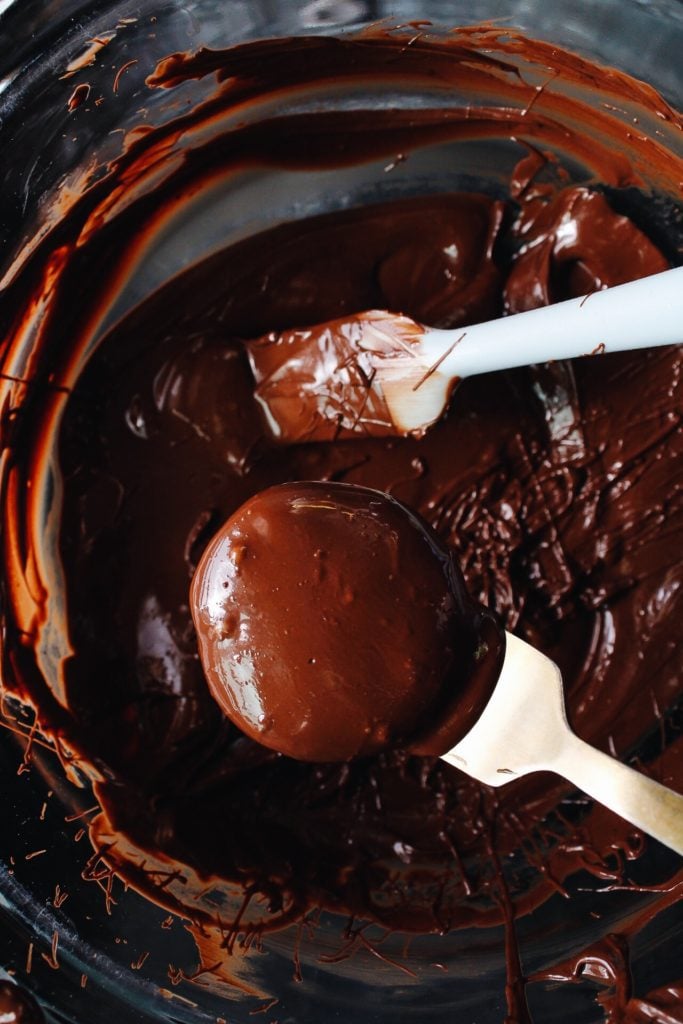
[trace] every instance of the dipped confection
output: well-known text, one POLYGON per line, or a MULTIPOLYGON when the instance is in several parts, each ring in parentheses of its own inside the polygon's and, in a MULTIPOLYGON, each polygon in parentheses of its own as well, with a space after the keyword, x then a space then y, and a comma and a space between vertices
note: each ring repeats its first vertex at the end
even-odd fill
POLYGON ((191 606, 203 667, 213 696, 227 715, 248 737, 294 758, 313 761, 340 761, 396 747, 443 753, 463 736, 482 711, 498 672, 505 640, 491 613, 471 601, 451 553, 423 521, 390 495, 344 483, 300 482, 272 487, 248 500, 210 540, 192 581, 191 606))

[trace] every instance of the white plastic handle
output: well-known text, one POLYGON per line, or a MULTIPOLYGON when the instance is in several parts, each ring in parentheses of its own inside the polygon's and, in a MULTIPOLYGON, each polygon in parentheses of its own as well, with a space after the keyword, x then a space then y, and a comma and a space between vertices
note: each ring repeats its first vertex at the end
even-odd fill
POLYGON ((601 352, 612 352, 674 344, 683 342, 683 267, 574 299, 456 331, 429 330, 425 334, 423 344, 428 360, 437 361, 442 353, 452 349, 437 369, 441 376, 463 378, 474 374, 601 352), (463 338, 453 344, 459 333, 463 338))

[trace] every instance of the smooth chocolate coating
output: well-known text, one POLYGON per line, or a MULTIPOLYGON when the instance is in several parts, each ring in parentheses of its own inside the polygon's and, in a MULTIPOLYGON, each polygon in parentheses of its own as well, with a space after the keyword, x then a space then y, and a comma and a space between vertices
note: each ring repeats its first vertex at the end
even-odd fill
MULTIPOLYGON (((455 327, 654 272, 679 258, 680 119, 647 85, 492 24, 434 38, 409 26, 335 39, 279 40, 169 57, 148 81, 164 88, 216 74, 215 88, 206 104, 180 105, 164 122, 129 136, 119 156, 81 190, 63 189, 45 234, 26 245, 3 291, 0 402, 8 493, 0 533, 5 564, 3 686, 38 707, 41 730, 59 739, 94 777, 102 812, 87 821, 93 844, 131 885, 189 922, 205 966, 238 985, 233 946, 268 948, 269 932, 290 926, 302 958, 321 966, 311 910, 318 907, 340 913, 338 961, 367 950, 349 941, 350 918, 379 921, 389 929, 432 933, 505 921, 511 950, 516 919, 561 891, 563 908, 595 929, 627 928, 612 915, 615 888, 637 890, 650 870, 644 842, 616 815, 577 800, 567 784, 543 774, 516 781, 494 793, 440 762, 394 750, 354 762, 320 766, 279 756, 244 736, 221 714, 204 681, 187 601, 188 578, 219 526, 255 493, 286 480, 344 480, 394 493, 425 517, 461 565, 470 593, 562 667, 571 724, 584 739, 624 757, 637 749, 656 776, 675 788, 683 783, 680 727, 681 513, 680 353, 670 349, 577 360, 466 380, 449 414, 420 440, 376 438, 269 449, 242 340, 379 308, 399 308, 421 322, 455 327), (476 186, 458 181, 457 145, 443 165, 454 185, 426 181, 425 195, 408 197, 382 169, 381 205, 362 205, 281 225, 191 266, 127 316, 93 349, 90 332, 158 226, 180 214, 200 182, 239 173, 329 169, 379 159, 386 168, 434 143, 516 138, 520 159, 509 186, 482 197, 437 189, 476 186), (350 85, 359 98, 373 82, 389 80, 407 94, 437 81, 461 97, 484 94, 484 105, 316 109, 279 114, 303 90, 350 85), (262 99, 273 117, 242 120, 237 109, 262 99), (581 99, 585 84, 612 102, 591 109, 581 99), (42 548, 57 534, 53 574, 42 548), (59 425, 59 459, 52 459, 55 425, 59 425), (153 188, 130 193, 148 175, 153 188), (50 487, 36 486, 46 465, 50 487), (533 64, 541 90, 525 72, 533 64), (26 338, 36 343, 27 363, 26 338)), ((670 876, 641 893, 653 917, 681 893, 670 876)), ((414 953, 397 938, 396 960, 411 965, 414 953)), ((629 918, 629 940, 644 924, 645 914, 629 918)), ((525 1021, 522 994, 507 1014, 525 1021)))
POLYGON ((44 1016, 36 1000, 28 991, 12 982, 0 980, 0 1024, 44 1024, 44 1016))
POLYGON ((256 495, 231 516, 210 542, 199 564, 191 589, 191 607, 204 669, 211 692, 225 713, 243 732, 264 745, 301 760, 333 762, 376 753, 391 746, 410 747, 412 739, 443 725, 441 717, 448 709, 450 741, 442 752, 464 735, 491 692, 504 642, 502 629, 493 643, 482 635, 482 623, 492 624, 494 618, 471 601, 453 557, 426 523, 390 495, 344 483, 304 482, 278 485, 256 495))
POLYGON ((398 436, 407 433, 395 425, 382 391, 372 387, 375 370, 367 351, 359 349, 360 340, 371 345, 373 356, 390 359, 397 351, 404 352, 422 333, 419 325, 405 317, 393 316, 389 330, 383 323, 388 317, 381 310, 369 312, 316 326, 272 333, 245 344, 255 384, 254 395, 263 413, 273 439, 280 443, 301 443, 311 441, 334 441, 353 436, 398 436))

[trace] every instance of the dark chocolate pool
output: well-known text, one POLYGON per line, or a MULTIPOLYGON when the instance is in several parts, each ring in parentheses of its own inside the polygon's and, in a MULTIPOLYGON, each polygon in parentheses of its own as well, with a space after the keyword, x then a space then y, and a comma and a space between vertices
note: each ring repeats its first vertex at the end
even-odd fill
MULTIPOLYGON (((426 323, 452 327, 518 311, 656 272, 679 260, 680 117, 647 87, 549 47, 489 28, 438 38, 414 26, 397 32, 378 27, 358 37, 292 39, 167 58, 147 79, 149 88, 183 89, 185 82, 216 74, 216 88, 202 106, 182 108, 165 126, 131 135, 104 175, 63 196, 61 215, 16 264, 2 295, 5 597, 4 688, 35 708, 41 738, 57 748, 69 771, 91 781, 100 810, 86 819, 98 864, 186 922, 199 947, 201 983, 268 993, 249 973, 261 950, 286 950, 297 978, 310 962, 341 975, 366 956, 411 982, 439 971, 438 945, 460 930, 506 925, 507 1020, 530 1020, 515 934, 553 897, 581 907, 584 889, 631 889, 643 920, 626 913, 586 951, 579 929, 538 967, 537 979, 579 980, 586 963, 605 986, 601 998, 613 1020, 645 1021, 628 982, 628 938, 680 892, 680 865, 663 856, 652 875, 642 868, 645 837, 552 776, 537 776, 493 793, 440 762, 399 751, 341 764, 301 764, 260 746, 230 724, 211 697, 201 668, 187 596, 198 560, 218 528, 243 502, 270 485, 295 480, 356 483, 388 492, 420 512, 458 561, 472 596, 561 665, 572 727, 583 737, 681 789, 680 693, 681 525, 680 352, 670 349, 549 364, 467 380, 445 418, 421 440, 375 438, 273 448, 256 403, 243 341, 271 330, 308 325, 374 307, 396 308, 426 323), (307 216, 305 204, 268 230, 250 234, 192 265, 120 317, 116 297, 203 190, 252 177, 265 182, 264 196, 291 176, 330 173, 328 188, 342 188, 348 170, 381 164, 383 176, 421 159, 438 170, 405 194, 341 192, 334 212, 307 216), (490 154, 494 171, 439 184, 438 173, 462 144, 490 154), (588 107, 583 91, 602 88, 630 113, 588 107), (470 93, 481 100, 476 110, 457 98, 470 93), (338 928, 318 926, 332 913, 338 928)), ((680 1016, 680 975, 643 1000, 680 1016)))

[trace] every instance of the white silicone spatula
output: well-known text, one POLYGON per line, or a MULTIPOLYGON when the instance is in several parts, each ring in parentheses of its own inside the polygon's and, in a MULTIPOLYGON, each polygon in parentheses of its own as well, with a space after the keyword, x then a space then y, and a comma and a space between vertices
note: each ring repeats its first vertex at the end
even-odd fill
POLYGON ((538 650, 510 633, 506 633, 506 651, 502 669, 494 691, 481 716, 463 739, 442 758, 478 780, 491 786, 501 786, 516 777, 542 770, 551 771, 567 779, 587 794, 678 853, 683 854, 683 796, 589 745, 574 734, 567 723, 564 704, 562 679, 558 667, 538 650))
POLYGON ((315 327, 276 333, 248 345, 257 384, 256 397, 264 408, 275 438, 287 443, 330 439, 330 424, 337 424, 336 437, 367 433, 423 434, 443 413, 456 382, 468 376, 546 361, 679 343, 683 340, 683 267, 564 302, 456 330, 429 329, 402 315, 375 310, 315 327), (278 365, 269 364, 269 346, 279 346, 278 365))
POLYGON ((443 413, 455 381, 471 375, 552 360, 671 344, 683 341, 683 267, 553 305, 455 331, 425 329, 418 343, 419 353, 378 361, 374 382, 382 389, 393 421, 402 432, 423 431, 443 413))

